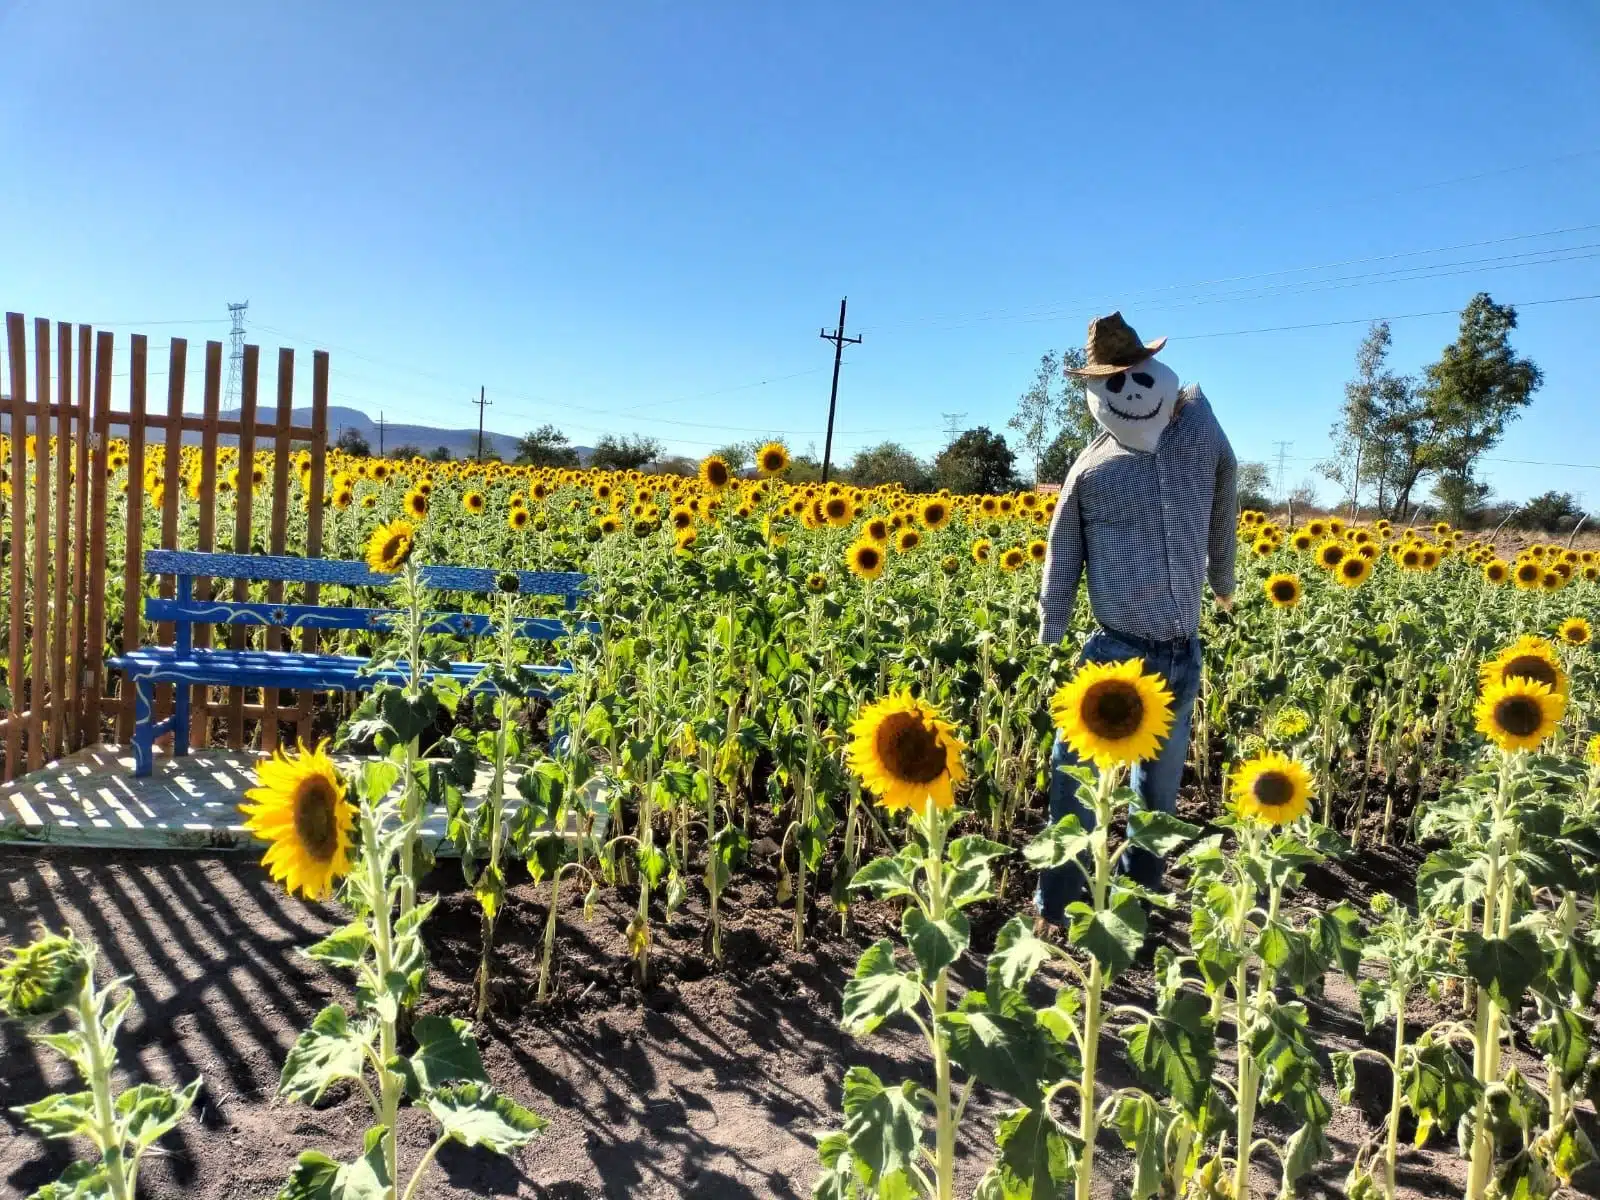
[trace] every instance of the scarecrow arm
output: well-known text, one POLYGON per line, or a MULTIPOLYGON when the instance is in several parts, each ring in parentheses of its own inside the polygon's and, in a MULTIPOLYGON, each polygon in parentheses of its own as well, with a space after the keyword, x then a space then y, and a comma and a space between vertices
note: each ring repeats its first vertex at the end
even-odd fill
POLYGON ((1070 622, 1084 565, 1084 545, 1078 491, 1078 471, 1070 474, 1059 500, 1050 531, 1040 596, 1040 643, 1054 645, 1061 641, 1070 622))

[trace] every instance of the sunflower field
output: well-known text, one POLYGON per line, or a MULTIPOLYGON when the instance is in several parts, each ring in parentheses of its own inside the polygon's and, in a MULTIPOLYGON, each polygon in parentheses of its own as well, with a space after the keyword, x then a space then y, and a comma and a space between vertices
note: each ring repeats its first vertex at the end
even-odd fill
MULTIPOLYGON (((390 630, 325 634, 321 647, 409 669, 409 682, 318 701, 323 745, 276 755, 241 802, 275 879, 349 919, 306 953, 355 984, 302 1034, 283 1065, 280 1098, 313 1105, 341 1083, 372 1116, 354 1159, 303 1152, 280 1196, 419 1196, 441 1145, 536 1156, 544 1119, 489 1083, 474 1031, 511 994, 529 1022, 582 1009, 573 930, 615 917, 621 932, 614 975, 636 997, 660 984, 662 939, 692 921, 710 971, 734 971, 724 940, 747 904, 779 913, 787 953, 842 939, 856 959, 830 1016, 860 1044, 806 1183, 818 1198, 1231 1197, 1329 1186, 1351 1197, 1397 1196, 1407 1155, 1453 1156, 1465 1197, 1547 1197, 1586 1179, 1600 1059, 1594 990, 1600 981, 1600 669, 1589 641, 1600 611, 1596 550, 1318 517, 1290 527, 1256 511, 1240 513, 1238 593, 1203 617, 1204 677, 1178 815, 1143 812, 1126 776, 1172 729, 1171 695, 1136 662, 1078 668, 1076 646, 1093 626, 1085 598, 1064 645, 1038 645, 1037 600, 1053 496, 958 496, 786 481, 788 451, 772 443, 746 479, 712 456, 694 477, 327 455, 323 553, 396 575, 390 630), (427 594, 416 567, 441 564, 587 572, 592 585, 555 653, 573 669, 553 698, 525 688, 519 668, 545 651, 507 634, 519 617, 560 614, 512 590, 465 601, 493 616, 498 635, 463 640, 429 631, 444 598, 427 594), (442 946, 425 928, 459 892, 473 908, 469 985, 448 1012, 428 1000, 442 946), (1036 872, 1077 862, 1089 885, 1062 928, 1036 926, 1028 907, 1036 872), (1071 744, 1093 825, 1043 815, 1056 737, 1071 744), (1360 1043, 1330 1050, 1313 1014, 1330 993, 1350 995, 1360 1043), (1372 887, 1331 903, 1306 884, 1340 863, 1381 870, 1372 887), (1169 892, 1138 887, 1115 868, 1128 845, 1165 857, 1169 892), (891 1034, 918 1046, 907 1078, 887 1080, 860 1060, 891 1034), (462 863, 435 868, 418 829, 441 806, 462 863), (431 662, 464 658, 485 664, 477 691, 428 671, 431 662), (523 979, 507 993, 503 941, 531 929, 523 979), (394 1133, 406 1108, 426 1110, 437 1136, 418 1144, 394 1133), (1365 1132, 1336 1153, 1327 1131, 1354 1107, 1365 1132)), ((49 1137, 88 1132, 100 1156, 72 1170, 103 1190, 38 1194, 130 1196, 140 1154, 182 1118, 195 1093, 163 1090, 159 1120, 118 1122, 87 951, 72 939, 44 940, 3 960, 0 1011, 31 1020, 65 1012, 96 1053, 75 1052, 90 1100, 29 1105, 28 1126, 49 1137)), ((110 486, 158 499, 165 466, 153 449, 141 481, 111 447, 110 486)), ((304 552, 307 454, 290 478, 288 552, 304 552)), ((221 450, 215 501, 225 529, 238 471, 265 471, 221 450)), ((324 588, 321 603, 379 603, 375 590, 324 588)), ((200 488, 198 451, 183 451, 187 498, 200 488)), ((179 548, 197 545, 197 521, 182 507, 179 548)), ((112 589, 109 628, 135 602, 112 589)))

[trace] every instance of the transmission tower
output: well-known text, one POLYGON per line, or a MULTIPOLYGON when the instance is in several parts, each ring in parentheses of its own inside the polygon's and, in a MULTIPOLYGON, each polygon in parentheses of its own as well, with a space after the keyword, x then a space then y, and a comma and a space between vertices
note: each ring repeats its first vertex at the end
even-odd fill
POLYGON ((229 303, 228 308, 232 322, 230 333, 231 347, 229 373, 224 403, 225 408, 237 408, 240 403, 242 380, 242 366, 245 331, 244 322, 248 306, 247 302, 229 303))
POLYGON ((961 432, 961 425, 968 413, 963 412, 953 413, 947 412, 941 414, 947 423, 948 442, 953 443, 961 432))
POLYGON ((1285 503, 1287 498, 1285 490, 1285 471, 1288 451, 1293 445, 1292 441, 1279 441, 1275 443, 1277 450, 1277 470, 1276 489, 1280 505, 1285 503))

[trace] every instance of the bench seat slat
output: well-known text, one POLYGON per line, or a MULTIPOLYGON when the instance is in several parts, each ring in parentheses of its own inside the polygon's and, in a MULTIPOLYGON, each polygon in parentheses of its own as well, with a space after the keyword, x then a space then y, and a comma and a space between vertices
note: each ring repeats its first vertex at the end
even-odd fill
MULTIPOLYGON (((394 583, 396 576, 371 573, 364 562, 358 561, 152 549, 143 555, 143 570, 149 574, 204 576, 232 579, 332 584, 354 587, 386 587, 394 583)), ((435 590, 487 593, 496 591, 501 572, 492 569, 445 566, 422 567, 422 581, 435 590)), ((586 590, 587 575, 576 572, 516 572, 521 594, 562 596, 574 599, 586 590)))
MULTIPOLYGON (((360 671, 370 661, 363 657, 259 650, 197 649, 184 653, 173 647, 145 647, 109 660, 110 665, 125 672, 130 679, 169 683, 174 682, 220 686, 257 686, 320 690, 366 690, 379 682, 406 683, 410 677, 404 665, 377 673, 360 671)), ((483 670, 483 664, 463 662, 449 664, 449 675, 468 682, 483 670)), ((524 665, 523 670, 530 675, 555 677, 572 673, 567 665, 524 665)))
MULTIPOLYGON (((151 596, 145 602, 146 619, 153 622, 162 621, 297 628, 364 630, 380 631, 386 628, 386 619, 400 615, 399 610, 323 605, 185 601, 151 596)), ((517 635, 520 639, 551 641, 564 638, 575 632, 600 633, 599 623, 588 621, 567 623, 555 618, 518 618, 517 635)), ((461 636, 487 636, 495 633, 495 620, 488 614, 438 613, 428 632, 455 634, 461 636)))

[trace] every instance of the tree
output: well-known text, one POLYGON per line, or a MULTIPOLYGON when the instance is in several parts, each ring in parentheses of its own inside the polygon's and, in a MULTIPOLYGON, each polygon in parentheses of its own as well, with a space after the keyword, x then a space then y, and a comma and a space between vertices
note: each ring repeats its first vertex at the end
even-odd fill
POLYGON ((419 458, 423 456, 421 449, 415 445, 407 443, 393 449, 389 456, 397 460, 419 458))
POLYGON ((452 457, 451 451, 447 446, 439 445, 428 456, 431 461, 438 462, 447 462, 451 461, 452 457))
POLYGON ((335 443, 334 448, 348 455, 366 457, 371 456, 371 445, 356 427, 346 426, 341 431, 335 443))
POLYGON ((1239 462, 1236 475, 1238 508, 1267 512, 1272 508, 1270 472, 1266 464, 1258 462, 1239 462))
POLYGON ((664 447, 657 439, 643 435, 628 435, 620 437, 606 433, 597 442, 588 465, 594 469, 615 470, 636 470, 661 456, 664 447))
POLYGON ((928 466, 902 445, 891 441, 886 441, 876 446, 858 451, 844 474, 858 486, 869 487, 887 483, 900 483, 909 491, 930 491, 931 477, 928 466))
POLYGON ((577 467, 580 461, 576 450, 572 448, 566 435, 554 426, 548 423, 518 439, 516 448, 517 454, 515 461, 519 464, 540 467, 577 467))
POLYGON ((1024 451, 1032 458, 1035 482, 1055 482, 1063 479, 1072 461, 1098 432, 1098 427, 1087 407, 1083 379, 1064 373, 1082 366, 1085 360, 1082 348, 1070 348, 1059 355, 1049 352, 1042 356, 1032 384, 1019 398, 1017 412, 1008 420, 1008 427, 1016 431, 1024 451))
POLYGON ((932 485, 959 494, 987 494, 1014 490, 1018 484, 1014 471, 1015 456, 1002 436, 994 433, 986 427, 980 426, 963 433, 942 451, 934 461, 932 485))
POLYGON ((1585 514, 1572 494, 1553 490, 1529 500, 1519 511, 1520 523, 1525 527, 1551 532, 1568 527, 1585 514))
POLYGON ((1288 497, 1289 504, 1294 511, 1317 508, 1319 497, 1316 483, 1314 479, 1307 477, 1291 490, 1288 497))
POLYGON ((756 450, 761 443, 751 441, 747 442, 732 442, 712 452, 723 458, 735 474, 743 473, 754 462, 756 450))
POLYGON ((1542 373, 1530 359, 1517 357, 1508 338, 1518 321, 1514 307, 1496 304, 1486 292, 1475 295, 1462 312, 1459 336, 1427 370, 1421 394, 1433 435, 1427 461, 1438 477, 1434 490, 1448 520, 1458 523, 1487 495, 1488 488, 1476 479, 1477 460, 1497 443, 1508 425, 1531 401, 1533 393, 1542 385, 1542 373))
POLYGON ((693 476, 697 473, 698 465, 695 460, 681 455, 667 455, 656 460, 653 465, 653 472, 657 474, 666 474, 682 476, 693 476))
POLYGON ((1378 509, 1383 510, 1391 489, 1391 474, 1410 472, 1413 485, 1419 465, 1416 453, 1406 454, 1406 439, 1416 433, 1413 390, 1410 381, 1391 372, 1386 365, 1392 340, 1388 322, 1373 322, 1357 351, 1357 376, 1345 384, 1345 400, 1330 433, 1335 453, 1318 465, 1318 472, 1340 488, 1353 516, 1358 508, 1363 483, 1376 485, 1378 509))

